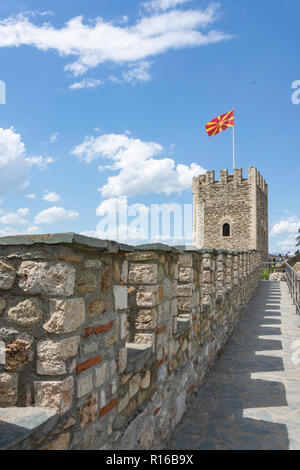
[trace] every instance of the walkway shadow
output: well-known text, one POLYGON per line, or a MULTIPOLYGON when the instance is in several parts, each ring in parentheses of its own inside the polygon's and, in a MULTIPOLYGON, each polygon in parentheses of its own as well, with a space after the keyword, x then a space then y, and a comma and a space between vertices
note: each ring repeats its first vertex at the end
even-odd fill
POLYGON ((281 297, 280 284, 276 282, 262 282, 259 286, 254 297, 248 306, 223 353, 217 360, 197 396, 195 407, 187 413, 175 431, 169 446, 172 449, 202 449, 267 450, 276 449, 280 450, 289 449, 289 439, 286 425, 272 422, 272 408, 287 406, 285 388, 282 382, 276 381, 276 373, 284 370, 284 364, 279 352, 282 350, 280 320, 280 303, 281 297), (251 375, 260 372, 274 373, 273 381, 254 379, 251 375), (245 414, 247 409, 253 410, 258 419, 247 418, 245 414))

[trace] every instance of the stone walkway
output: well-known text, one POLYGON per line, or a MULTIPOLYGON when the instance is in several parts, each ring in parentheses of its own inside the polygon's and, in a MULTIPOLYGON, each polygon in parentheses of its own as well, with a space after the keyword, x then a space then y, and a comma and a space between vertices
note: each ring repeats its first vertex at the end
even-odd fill
POLYGON ((300 321, 292 304, 287 285, 283 282, 262 281, 248 306, 223 353, 215 363, 198 394, 195 407, 187 413, 177 427, 168 447, 170 449, 201 449, 264 450, 268 449, 287 450, 300 450, 300 321), (292 362, 293 353, 295 361, 298 365, 292 362), (299 344, 293 344, 297 339, 299 344))

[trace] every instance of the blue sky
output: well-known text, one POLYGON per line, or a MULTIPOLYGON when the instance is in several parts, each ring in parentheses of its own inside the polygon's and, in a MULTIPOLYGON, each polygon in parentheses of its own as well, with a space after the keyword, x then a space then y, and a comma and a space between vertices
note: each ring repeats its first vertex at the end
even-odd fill
POLYGON ((206 135, 205 124, 211 119, 235 108, 236 163, 247 176, 247 166, 256 166, 269 184, 270 251, 283 252, 294 249, 294 237, 300 222, 299 198, 297 191, 300 174, 299 149, 300 83, 299 58, 299 21, 300 5, 297 0, 271 0, 257 1, 228 0, 215 3, 199 0, 130 0, 73 0, 40 2, 31 0, 17 2, 2 0, 0 7, 0 80, 6 84, 6 104, 0 104, 0 235, 20 233, 45 233, 71 231, 95 235, 100 219, 114 208, 118 197, 127 197, 132 210, 143 209, 151 204, 192 204, 191 177, 206 169, 232 169, 232 131, 228 130, 211 139, 206 135))

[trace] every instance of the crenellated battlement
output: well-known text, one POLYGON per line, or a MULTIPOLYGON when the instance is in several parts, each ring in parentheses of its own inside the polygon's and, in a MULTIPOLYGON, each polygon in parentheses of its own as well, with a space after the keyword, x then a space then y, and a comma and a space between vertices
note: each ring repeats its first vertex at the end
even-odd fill
POLYGON ((264 179, 257 169, 256 167, 248 167, 248 178, 243 178, 243 173, 242 169, 234 169, 234 174, 229 174, 227 169, 220 170, 219 180, 215 179, 215 170, 207 171, 206 173, 193 178, 193 193, 201 188, 201 185, 210 185, 214 184, 221 185, 226 185, 230 183, 239 184, 243 183, 248 181, 250 185, 255 185, 260 188, 262 192, 267 192, 268 186, 264 179))

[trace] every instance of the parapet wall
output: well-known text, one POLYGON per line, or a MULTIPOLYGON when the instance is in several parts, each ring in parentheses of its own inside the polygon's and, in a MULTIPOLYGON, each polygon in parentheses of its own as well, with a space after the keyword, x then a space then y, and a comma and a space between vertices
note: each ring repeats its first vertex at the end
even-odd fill
POLYGON ((12 447, 19 449, 158 449, 163 447, 195 396, 207 372, 235 326, 242 312, 253 294, 261 275, 261 254, 255 251, 236 252, 207 250, 183 251, 162 245, 135 247, 70 234, 39 237, 11 237, 0 240, 0 339, 5 346, 5 364, 0 365, 0 408, 35 406, 55 410, 57 420, 12 447))
POLYGON ((222 185, 226 185, 229 183, 240 184, 243 182, 247 182, 252 185, 258 187, 263 192, 268 192, 268 186, 266 182, 262 176, 259 172, 255 167, 248 167, 248 178, 243 178, 243 174, 242 169, 234 169, 234 174, 229 174, 227 169, 225 170, 220 170, 219 181, 215 179, 215 171, 208 171, 204 174, 193 178, 193 193, 196 194, 201 190, 201 186, 206 185, 211 185, 215 184, 222 185))

